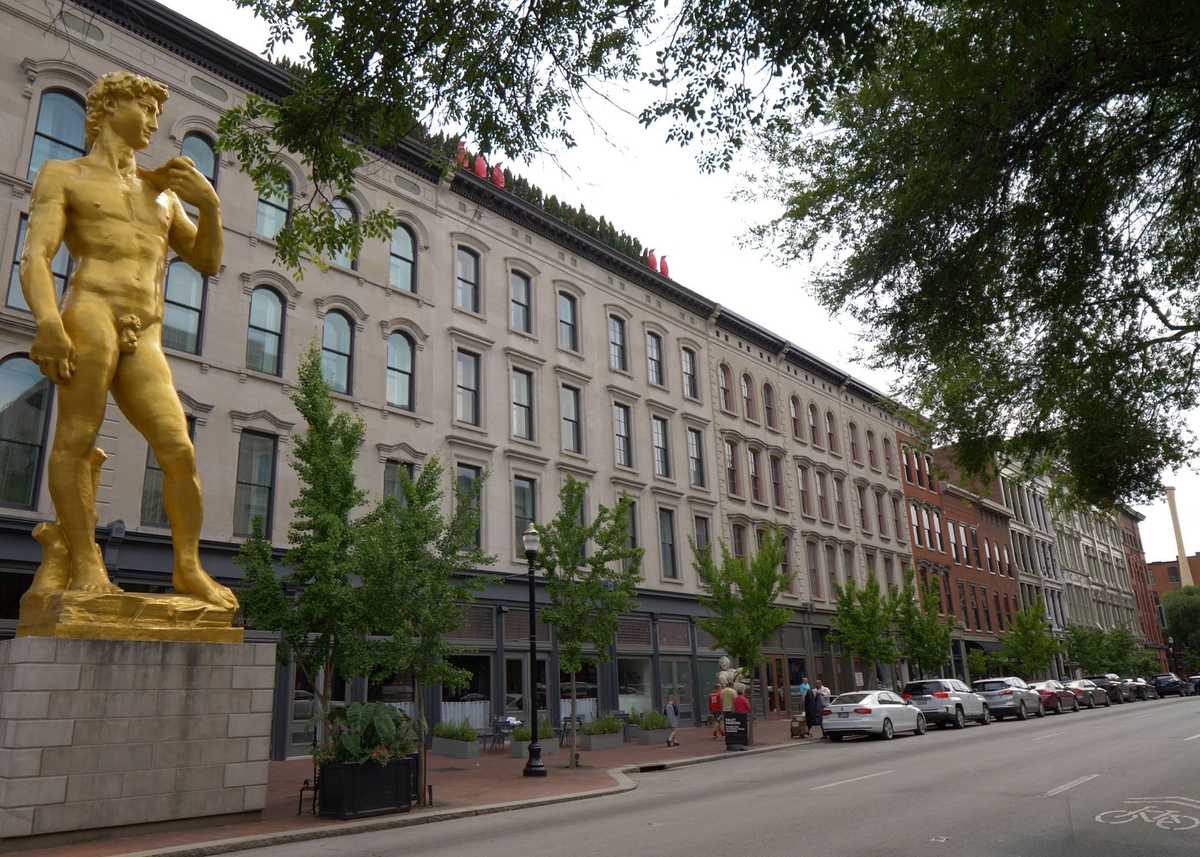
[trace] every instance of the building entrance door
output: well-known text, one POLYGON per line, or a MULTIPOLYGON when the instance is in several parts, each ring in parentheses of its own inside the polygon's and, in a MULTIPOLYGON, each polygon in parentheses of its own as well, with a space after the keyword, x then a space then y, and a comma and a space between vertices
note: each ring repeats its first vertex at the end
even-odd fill
POLYGON ((540 718, 548 718, 547 703, 547 662, 544 656, 539 655, 537 659, 535 680, 531 682, 528 654, 516 655, 510 654, 505 657, 505 713, 528 723, 530 716, 530 685, 534 684, 538 714, 540 718))
POLYGON ((781 656, 767 656, 765 668, 766 690, 768 713, 786 713, 788 709, 788 674, 785 663, 785 658, 781 656))

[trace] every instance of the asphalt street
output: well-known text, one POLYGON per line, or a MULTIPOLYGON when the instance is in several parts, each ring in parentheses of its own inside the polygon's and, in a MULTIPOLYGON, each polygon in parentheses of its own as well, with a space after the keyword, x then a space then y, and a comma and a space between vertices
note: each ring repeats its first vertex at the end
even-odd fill
POLYGON ((834 857, 887 857, 957 855, 972 857, 1042 857, 1200 854, 1200 697, 1141 702, 1020 722, 1008 721, 956 731, 934 728, 926 735, 817 744, 793 750, 638 776, 639 788, 626 794, 490 816, 255 850, 254 857, 453 857, 478 854, 490 857, 651 855, 655 857, 751 857, 771 855, 830 855, 834 857))

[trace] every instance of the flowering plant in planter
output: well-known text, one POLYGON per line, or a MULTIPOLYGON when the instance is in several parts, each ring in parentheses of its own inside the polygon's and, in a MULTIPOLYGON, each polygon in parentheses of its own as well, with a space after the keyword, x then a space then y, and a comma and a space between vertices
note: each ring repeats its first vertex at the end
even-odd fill
POLYGON ((384 703, 352 703, 346 706, 332 709, 327 720, 327 741, 313 756, 318 766, 331 762, 358 764, 371 762, 382 765, 412 753, 416 746, 416 728, 412 720, 400 711, 384 703))
POLYGON ((313 756, 319 771, 318 788, 321 817, 349 819, 407 810, 413 797, 415 766, 410 755, 415 748, 417 731, 413 722, 401 712, 383 703, 352 703, 342 708, 334 708, 326 719, 326 741, 313 756))

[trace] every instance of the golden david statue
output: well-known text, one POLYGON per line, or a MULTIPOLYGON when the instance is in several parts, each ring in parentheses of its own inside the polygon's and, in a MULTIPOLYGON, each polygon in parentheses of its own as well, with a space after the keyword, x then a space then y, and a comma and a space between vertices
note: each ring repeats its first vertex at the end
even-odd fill
POLYGON ((199 545, 203 508, 193 446, 162 344, 165 273, 168 249, 205 276, 218 273, 224 248, 218 195, 188 157, 175 157, 151 172, 136 165, 135 153, 148 145, 169 91, 159 82, 124 71, 103 75, 86 94, 86 156, 45 162, 36 177, 20 271, 21 288, 37 324, 29 356, 58 388, 59 406, 49 465, 49 488, 59 520, 39 525, 33 534, 43 547, 42 562, 22 602, 17 634, 81 638, 241 642, 242 630, 231 625, 239 603, 231 590, 212 579, 200 565, 199 545), (110 581, 96 540, 96 483, 105 454, 94 446, 110 393, 127 419, 148 440, 164 474, 164 501, 173 541, 173 596, 126 593, 110 581), (60 310, 51 271, 51 262, 64 239, 76 264, 60 310), (182 203, 198 209, 198 221, 193 225, 182 203))

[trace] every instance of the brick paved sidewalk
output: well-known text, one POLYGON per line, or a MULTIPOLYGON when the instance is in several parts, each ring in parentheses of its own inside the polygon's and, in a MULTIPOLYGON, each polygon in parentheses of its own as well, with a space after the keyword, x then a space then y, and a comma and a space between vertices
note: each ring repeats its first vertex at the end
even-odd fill
MULTIPOLYGON (((581 767, 570 771, 565 749, 544 757, 549 773, 543 780, 522 777, 523 759, 512 758, 509 751, 488 753, 477 759, 455 759, 433 755, 429 756, 429 778, 434 790, 435 807, 410 811, 410 816, 446 809, 462 809, 496 803, 569 795, 614 787, 616 783, 608 773, 608 769, 706 756, 723 751, 723 741, 712 739, 709 729, 679 729, 679 747, 625 745, 619 749, 581 753, 581 767)), ((17 857, 107 857, 181 845, 192 845, 224 839, 346 824, 306 814, 296 815, 298 793, 303 780, 312 776, 312 762, 306 759, 271 763, 267 802, 261 820, 211 826, 199 821, 193 829, 148 830, 143 827, 116 828, 102 833, 103 839, 15 851, 11 841, 2 843, 17 857)), ((786 720, 756 721, 755 726, 756 747, 791 743, 786 720)))

